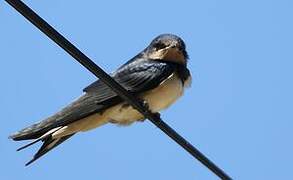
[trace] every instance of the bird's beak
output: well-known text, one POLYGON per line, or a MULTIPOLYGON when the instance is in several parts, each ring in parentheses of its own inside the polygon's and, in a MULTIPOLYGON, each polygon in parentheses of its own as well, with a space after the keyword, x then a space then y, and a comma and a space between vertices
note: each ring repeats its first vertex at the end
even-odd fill
POLYGON ((175 44, 172 44, 164 50, 163 55, 163 59, 168 61, 172 61, 180 64, 186 65, 186 60, 184 56, 180 50, 178 50, 177 45, 177 44, 173 43, 175 44))

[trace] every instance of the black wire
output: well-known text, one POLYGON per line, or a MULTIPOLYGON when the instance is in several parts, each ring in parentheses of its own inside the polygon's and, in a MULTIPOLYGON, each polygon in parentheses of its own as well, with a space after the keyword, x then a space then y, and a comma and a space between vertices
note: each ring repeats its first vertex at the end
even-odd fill
POLYGON ((98 66, 90 59, 59 33, 51 26, 20 0, 4 0, 8 3, 13 7, 40 30, 61 47, 67 52, 81 64, 91 72, 98 78, 107 85, 116 93, 120 96, 127 102, 130 104, 147 118, 154 124, 175 141, 193 156, 218 176, 222 179, 229 180, 231 179, 225 172, 218 167, 187 141, 162 120, 157 114, 153 114, 142 102, 141 100, 136 97, 131 95, 119 84, 114 80, 104 71, 98 66))

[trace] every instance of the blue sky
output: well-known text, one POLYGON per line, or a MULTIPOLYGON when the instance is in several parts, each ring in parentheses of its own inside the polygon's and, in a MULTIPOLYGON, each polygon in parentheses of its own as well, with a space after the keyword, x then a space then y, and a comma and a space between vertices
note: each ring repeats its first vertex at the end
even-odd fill
MULTIPOLYGON (((219 166, 236 179, 292 179, 293 147, 292 143, 293 129, 292 65, 293 31, 292 21, 293 11, 292 1, 253 0, 241 1, 218 1, 214 0, 200 1, 112 1, 34 1, 24 1, 105 70, 109 73, 142 50, 156 36, 162 33, 175 33, 185 40, 190 57, 189 66, 193 76, 193 85, 179 101, 170 108, 162 113, 162 118, 219 166)), ((41 178, 45 180, 54 178, 79 179, 83 178, 114 179, 217 179, 213 174, 193 158, 148 121, 123 128, 112 125, 108 125, 86 133, 81 133, 63 144, 29 167, 24 167, 24 163, 31 158, 38 146, 19 152, 14 151, 23 144, 6 139, 9 134, 46 117, 57 111, 81 94, 83 88, 96 78, 76 62, 72 58, 29 23, 6 3, 0 2, 0 40, 0 80, 1 84, 0 105, 2 111, 0 132, 1 160, 1 167, 0 179, 34 179, 41 178)))

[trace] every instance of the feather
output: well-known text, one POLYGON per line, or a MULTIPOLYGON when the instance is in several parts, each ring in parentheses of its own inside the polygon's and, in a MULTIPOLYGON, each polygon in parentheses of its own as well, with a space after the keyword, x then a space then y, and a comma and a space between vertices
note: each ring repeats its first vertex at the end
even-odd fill
POLYGON ((44 155, 48 152, 62 143, 69 138, 75 134, 71 134, 57 139, 53 139, 52 136, 50 136, 44 139, 43 142, 44 142, 40 149, 38 151, 29 162, 28 162, 24 165, 27 166, 29 165, 44 155))

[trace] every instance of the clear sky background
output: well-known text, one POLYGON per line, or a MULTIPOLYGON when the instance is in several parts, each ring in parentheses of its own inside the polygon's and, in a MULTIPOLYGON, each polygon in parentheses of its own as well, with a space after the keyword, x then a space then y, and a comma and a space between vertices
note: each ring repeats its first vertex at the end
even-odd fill
MULTIPOLYGON (((154 37, 162 33, 175 33, 185 40, 190 57, 189 66, 193 76, 193 85, 180 100, 170 108, 162 113, 162 118, 219 166, 236 179, 292 179, 293 149, 292 139, 293 133, 293 98, 292 93, 293 37, 292 33, 293 1, 252 0, 240 1, 227 0, 223 1, 212 0, 200 1, 159 1, 155 0, 141 1, 62 1, 58 0, 44 1, 31 0, 24 1, 105 70, 110 72, 145 48, 154 37)), ((176 180, 181 179, 217 179, 215 175, 193 158, 148 121, 123 128, 111 124, 92 131, 78 134, 29 167, 24 167, 24 163, 30 159, 39 146, 37 145, 21 152, 14 151, 24 143, 17 143, 7 139, 9 134, 44 118, 55 112, 80 95, 83 88, 96 78, 75 61, 7 4, 3 0, 0 4, 0 76, 1 88, 0 92, 1 122, 0 130, 1 164, 0 179, 16 180, 21 179, 40 179, 44 180, 55 179, 139 179, 143 180, 156 179, 176 180)))

